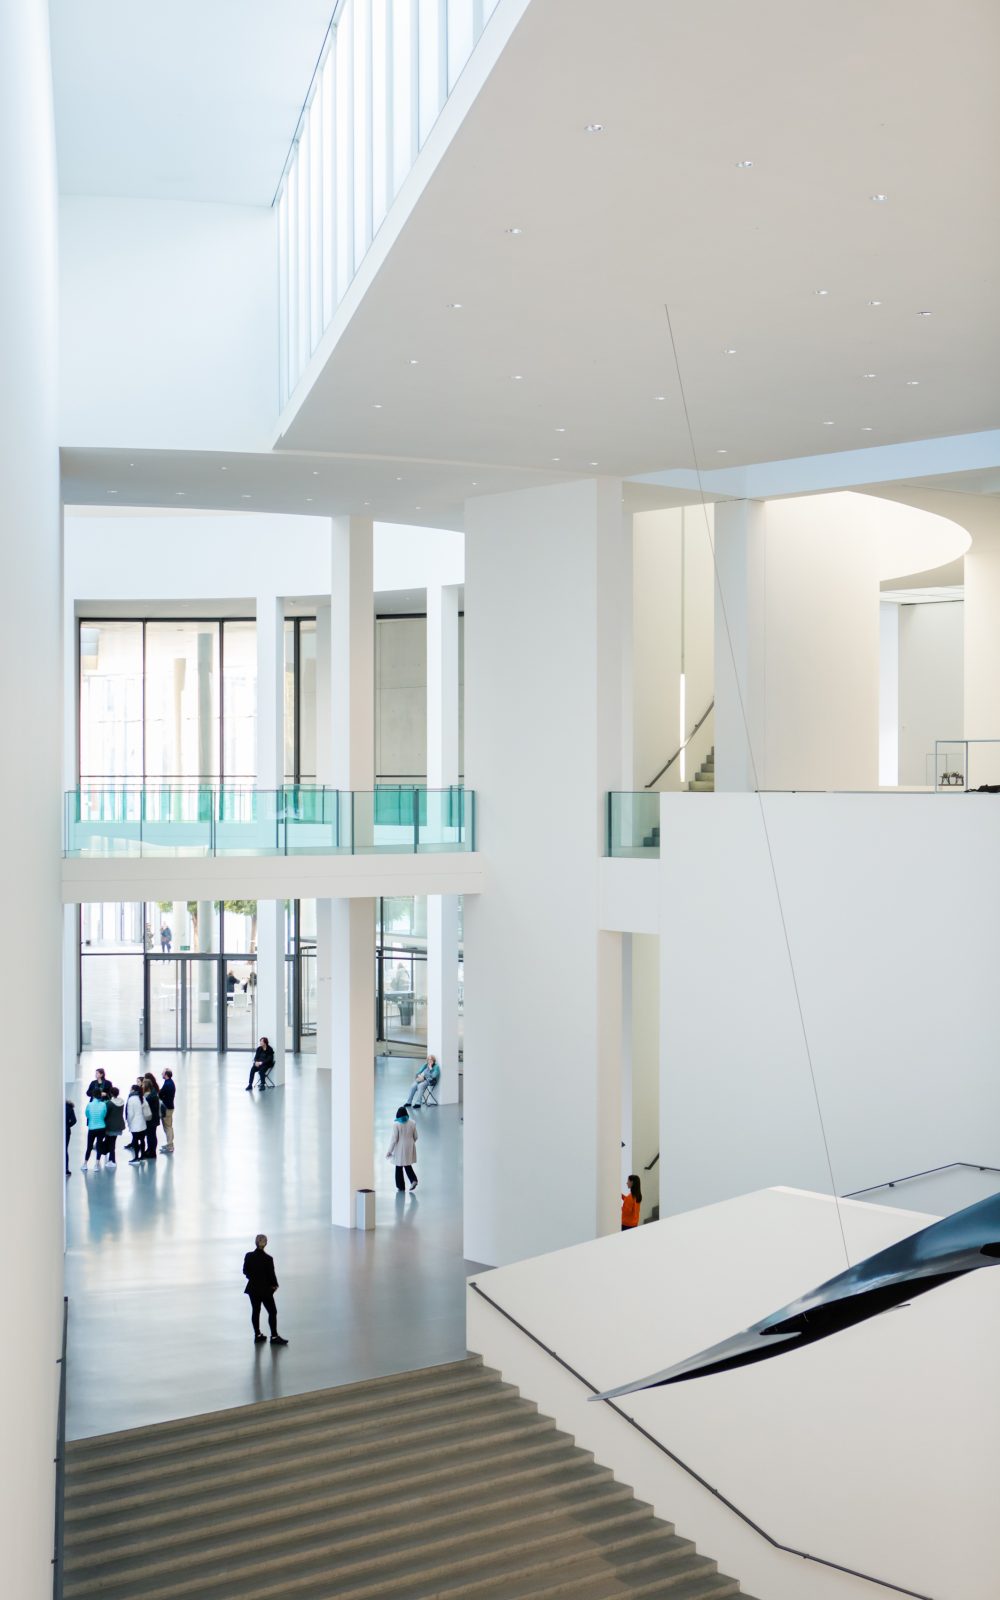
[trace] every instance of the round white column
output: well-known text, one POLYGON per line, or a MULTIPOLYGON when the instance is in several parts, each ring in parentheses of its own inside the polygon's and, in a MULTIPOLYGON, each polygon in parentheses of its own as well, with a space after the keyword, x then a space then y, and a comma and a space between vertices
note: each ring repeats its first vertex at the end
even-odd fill
POLYGON ((0 673, 0 732, 9 770, 0 790, 0 887, 4 912, 0 920, 0 970, 7 1002, 7 1062, 30 1086, 32 1135, 9 1141, 0 1173, 7 1295, 17 1337, 15 1365, 6 1389, 0 1456, 0 1499, 5 1529, 5 1587, 20 1600, 49 1600, 52 1590, 54 1470, 63 1276, 63 1110, 62 1106, 60 840, 61 679, 61 543, 56 405, 56 182, 47 6, 44 0, 20 0, 0 6, 0 209, 5 244, 0 254, 0 347, 5 357, 0 394, 0 581, 3 669, 0 673))

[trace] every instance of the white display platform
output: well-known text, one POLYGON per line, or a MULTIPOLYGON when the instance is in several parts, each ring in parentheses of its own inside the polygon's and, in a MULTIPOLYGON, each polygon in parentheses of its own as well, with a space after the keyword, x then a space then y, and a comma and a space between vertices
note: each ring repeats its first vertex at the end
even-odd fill
MULTIPOLYGON (((837 1336, 751 1367, 625 1398, 621 1408, 777 1540, 937 1600, 996 1600, 1000 1567, 1000 1521, 995 1514, 1000 1468, 1000 1268, 979 1271, 837 1336)), ((474 1283, 592 1383, 603 1390, 663 1368, 740 1330, 843 1269, 846 1264, 836 1208, 830 1197, 793 1189, 768 1189, 621 1234, 478 1275, 474 1283)), ((653 1506, 760 1600, 864 1600, 887 1591, 775 1549, 606 1406, 589 1402, 583 1386, 470 1289, 468 1296, 468 1344, 653 1506)), ((852 1263, 923 1227, 932 1217, 844 1200, 839 1208, 852 1263)))

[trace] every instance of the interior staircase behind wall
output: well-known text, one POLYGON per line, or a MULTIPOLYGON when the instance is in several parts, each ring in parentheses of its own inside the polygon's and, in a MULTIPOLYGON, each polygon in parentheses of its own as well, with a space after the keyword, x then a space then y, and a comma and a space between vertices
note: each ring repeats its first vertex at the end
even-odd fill
POLYGON ((67 1447, 64 1600, 295 1600, 472 1600, 630 1600, 719 1600, 740 1593, 738 1584, 661 1519, 478 1358, 452 1364, 73 1443, 67 1447))
POLYGON ((696 774, 688 783, 688 790, 692 792, 714 792, 715 783, 714 745, 696 774))

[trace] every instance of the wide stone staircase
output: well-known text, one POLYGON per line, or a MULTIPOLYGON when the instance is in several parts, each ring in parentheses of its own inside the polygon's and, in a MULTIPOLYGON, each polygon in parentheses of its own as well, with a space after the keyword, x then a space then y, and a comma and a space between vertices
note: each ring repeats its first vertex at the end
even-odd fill
POLYGON ((695 775, 688 783, 688 790, 692 792, 714 792, 715 784, 714 745, 695 775))
POLYGON ((610 1600, 614 1597, 717 1600, 740 1593, 738 1586, 634 1495, 476 1357, 448 1365, 71 1443, 66 1453, 64 1597, 156 1600, 379 1600, 454 1600, 467 1596, 487 1600, 610 1600))

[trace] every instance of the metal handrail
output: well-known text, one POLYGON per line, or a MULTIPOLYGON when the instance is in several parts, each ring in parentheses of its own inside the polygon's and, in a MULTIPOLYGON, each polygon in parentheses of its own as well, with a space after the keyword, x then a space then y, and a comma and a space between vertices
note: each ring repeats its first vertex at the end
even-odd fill
POLYGON ((890 1180, 885 1180, 877 1184, 843 1194, 842 1198, 855 1198, 885 1188, 893 1188, 898 1185, 920 1178, 956 1168, 963 1168, 985 1172, 992 1172, 1000 1174, 1000 1168, 985 1164, 961 1161, 955 1161, 890 1180))
POLYGON ((642 1169, 646 1172, 650 1172, 660 1159, 660 1153, 658 1150, 650 1162, 642 1169))
POLYGON ((52 1561, 53 1571, 53 1600, 63 1600, 64 1546, 65 1447, 66 1419, 66 1377, 68 1298, 64 1297, 61 1354, 57 1361, 60 1366, 55 1465, 54 1550, 52 1561))
MULTIPOLYGON (((604 1401, 605 1405, 704 1489, 775 1549, 812 1563, 853 1576, 914 1600, 932 1600, 931 1596, 789 1545, 771 1535, 718 1489, 613 1401, 604 1401)), ((482 1290, 476 1282, 470 1280, 469 1287, 595 1396, 602 1392, 568 1362, 482 1290)))
POLYGON ((687 747, 714 709, 714 696, 709 706, 693 727, 689 735, 655 776, 644 786, 647 790, 651 789, 669 769, 687 747))

